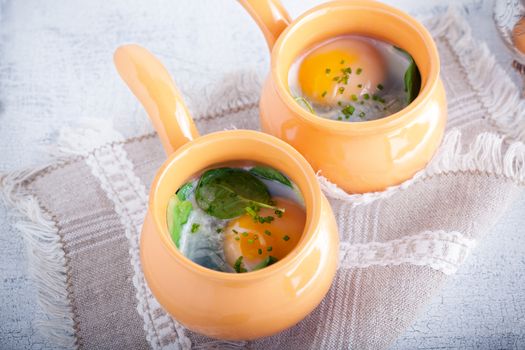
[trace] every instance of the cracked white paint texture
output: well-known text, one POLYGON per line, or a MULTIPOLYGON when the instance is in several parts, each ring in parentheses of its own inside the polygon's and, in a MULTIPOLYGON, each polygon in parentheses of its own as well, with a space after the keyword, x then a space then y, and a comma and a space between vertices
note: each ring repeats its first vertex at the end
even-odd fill
MULTIPOLYGON (((8 171, 40 164, 45 160, 46 146, 53 144, 61 127, 67 125, 74 127, 98 118, 113 123, 126 137, 149 130, 144 113, 132 95, 123 89, 112 66, 112 53, 116 45, 127 42, 139 42, 160 56, 174 76, 183 93, 189 97, 190 110, 199 111, 201 91, 218 84, 229 74, 240 68, 265 73, 269 67, 266 45, 254 24, 235 1, 225 0, 130 1, 0 0, 0 172, 8 171)), ((521 198, 479 245, 421 316, 393 345, 393 349, 520 349, 525 348, 525 282, 525 198, 521 198)), ((0 349, 50 349, 55 347, 44 340, 31 323, 38 312, 34 288, 26 274, 25 250, 21 237, 9 226, 5 207, 0 204, 0 349)), ((510 67, 510 58, 498 38, 491 21, 492 1, 463 1, 470 4, 467 15, 476 37, 485 40, 503 66, 510 67)), ((386 1, 413 13, 456 2, 451 0, 443 1, 390 0, 386 1)), ((282 0, 293 16, 321 1, 282 0)))

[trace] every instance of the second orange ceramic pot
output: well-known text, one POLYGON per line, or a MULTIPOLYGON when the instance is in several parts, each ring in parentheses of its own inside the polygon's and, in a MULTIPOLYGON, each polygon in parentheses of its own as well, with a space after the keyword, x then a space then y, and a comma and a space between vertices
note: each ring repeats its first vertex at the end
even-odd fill
POLYGON ((292 21, 277 0, 240 0, 241 4, 247 9, 261 27, 271 50, 271 71, 264 85, 260 102, 261 125, 263 130, 284 140, 292 145, 305 156, 315 170, 346 191, 357 193, 382 190, 389 186, 401 183, 426 166, 441 142, 447 118, 446 99, 443 85, 439 77, 440 63, 436 46, 428 31, 417 21, 402 11, 378 2, 362 0, 336 1, 323 4, 310 10, 292 21), (390 116, 377 120, 361 122, 348 122, 323 119, 301 108, 292 97, 288 83, 288 73, 292 64, 300 55, 313 46, 328 39, 344 34, 359 34, 384 40, 404 49, 412 55, 421 73, 422 81, 420 94, 409 106, 390 116))

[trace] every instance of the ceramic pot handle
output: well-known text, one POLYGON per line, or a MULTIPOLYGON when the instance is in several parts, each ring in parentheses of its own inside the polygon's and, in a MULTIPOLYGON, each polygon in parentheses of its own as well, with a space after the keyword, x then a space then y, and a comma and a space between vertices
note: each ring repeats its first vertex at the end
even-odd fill
POLYGON ((191 116, 181 96, 167 70, 157 58, 147 50, 139 45, 132 44, 119 47, 114 53, 114 63, 121 77, 144 107, 162 143, 164 149, 168 155, 187 142, 199 136, 191 116))
POLYGON ((244 7, 256 22, 260 28, 264 35, 270 50, 271 50, 275 42, 278 38, 283 30, 290 24, 291 18, 279 0, 238 0, 240 4, 244 7))

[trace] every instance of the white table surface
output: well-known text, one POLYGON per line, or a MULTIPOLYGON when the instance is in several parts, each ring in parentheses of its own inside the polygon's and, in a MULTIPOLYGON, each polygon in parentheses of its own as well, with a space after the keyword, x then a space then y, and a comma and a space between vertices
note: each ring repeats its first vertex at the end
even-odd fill
MULTIPOLYGON (((126 136, 140 134, 146 124, 144 112, 118 79, 111 62, 112 52, 119 43, 140 42, 160 56, 173 74, 183 93, 197 97, 189 101, 190 107, 199 103, 198 92, 207 86, 219 85, 224 76, 239 69, 267 72, 268 66, 266 46, 256 26, 238 4, 230 0, 176 0, 132 1, 0 0, 0 173, 41 164, 48 159, 46 147, 53 144, 62 125, 81 126, 90 121, 111 122, 126 136)), ((418 319, 394 344, 393 349, 525 349, 525 196, 521 197, 480 244, 464 266, 451 278, 418 319)), ((39 316, 35 289, 26 272, 25 247, 18 233, 10 227, 5 206, 0 205, 0 349, 48 349, 53 348, 31 323, 39 316)), ((492 1, 448 1, 388 0, 392 4, 412 13, 421 13, 435 6, 444 7, 450 3, 466 4, 468 17, 476 37, 486 41, 502 65, 510 67, 510 58, 496 35, 491 17, 492 1)), ((294 17, 320 0, 283 0, 294 17)), ((508 72, 519 80, 509 67, 508 72)))

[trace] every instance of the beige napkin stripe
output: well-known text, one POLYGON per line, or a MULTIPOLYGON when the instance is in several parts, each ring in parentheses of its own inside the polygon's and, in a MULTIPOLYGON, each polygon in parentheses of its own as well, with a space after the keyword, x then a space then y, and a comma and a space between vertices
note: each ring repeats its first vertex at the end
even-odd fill
POLYGON ((134 174, 132 162, 128 158, 127 154, 122 144, 114 144, 109 151, 104 147, 88 155, 85 161, 92 173, 98 180, 107 197, 113 202, 116 211, 125 230, 125 235, 129 242, 129 255, 134 274, 133 279, 133 284, 136 290, 137 306, 137 311, 143 319, 147 340, 153 349, 169 349, 190 348, 191 344, 185 335, 182 326, 166 314, 153 296, 145 281, 141 267, 139 246, 141 227, 144 219, 148 197, 146 189, 141 180, 134 174))

